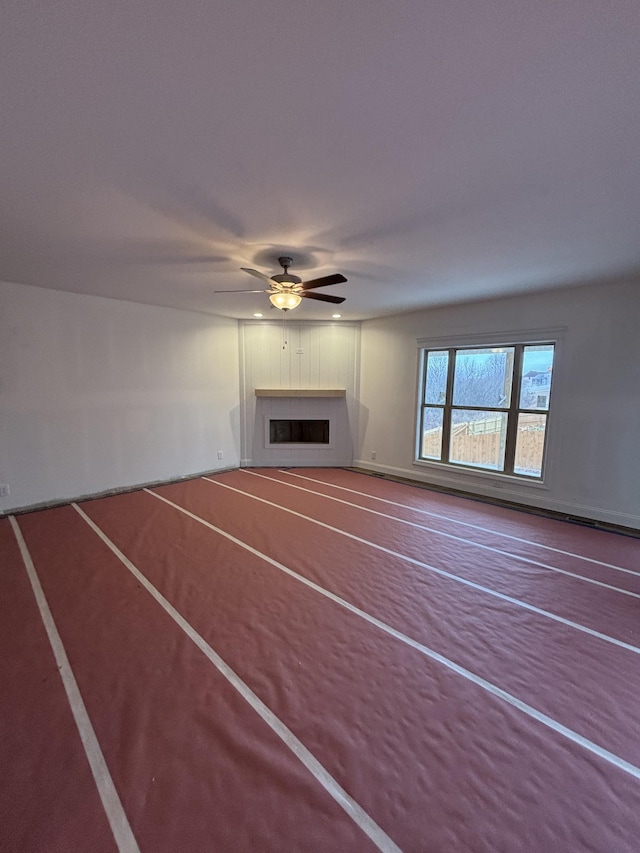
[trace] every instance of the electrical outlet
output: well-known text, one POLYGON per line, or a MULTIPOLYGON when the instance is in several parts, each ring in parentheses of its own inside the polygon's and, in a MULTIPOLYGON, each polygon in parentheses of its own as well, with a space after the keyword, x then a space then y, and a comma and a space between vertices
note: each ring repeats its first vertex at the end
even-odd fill
POLYGON ((8 497, 10 494, 10 489, 9 484, 0 484, 0 498, 4 497, 8 497))
POLYGON ((377 455, 376 451, 371 451, 370 457, 372 461, 376 460, 377 456, 377 455))
POLYGON ((222 450, 218 450, 220 451, 217 451, 217 458, 218 460, 222 460, 224 455, 222 450))

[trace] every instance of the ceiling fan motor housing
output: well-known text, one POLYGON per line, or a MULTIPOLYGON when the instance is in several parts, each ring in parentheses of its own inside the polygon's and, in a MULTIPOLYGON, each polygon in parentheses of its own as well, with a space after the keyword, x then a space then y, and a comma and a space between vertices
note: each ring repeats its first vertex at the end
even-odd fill
POLYGON ((298 285, 302 283, 302 279, 299 277, 288 273, 288 269, 293 262, 291 257, 284 256, 277 258, 285 273, 272 276, 272 280, 282 285, 298 285))

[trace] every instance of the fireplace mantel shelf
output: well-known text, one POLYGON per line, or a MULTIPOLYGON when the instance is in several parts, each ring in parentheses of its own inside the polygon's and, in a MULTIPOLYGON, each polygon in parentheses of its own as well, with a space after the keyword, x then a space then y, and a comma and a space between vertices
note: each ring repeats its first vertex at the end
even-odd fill
POLYGON ((259 397, 346 397, 346 389, 261 389, 255 388, 255 395, 259 397))

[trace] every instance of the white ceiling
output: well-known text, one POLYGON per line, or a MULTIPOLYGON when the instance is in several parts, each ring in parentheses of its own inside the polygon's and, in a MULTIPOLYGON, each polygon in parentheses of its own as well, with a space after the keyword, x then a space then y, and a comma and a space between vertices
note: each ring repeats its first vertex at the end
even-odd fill
MULTIPOLYGON (((278 273, 277 255, 291 254, 303 279, 341 271, 350 281, 325 292, 347 297, 342 317, 363 319, 415 308, 576 283, 640 270, 640 6, 637 0, 390 0, 149 0, 56 2, 9 0, 3 4, 0 40, 0 280, 243 317, 270 307, 264 294, 214 294, 214 290, 260 286, 240 266, 278 273)), ((303 320, 328 318, 333 306, 305 300, 295 315, 303 320)))

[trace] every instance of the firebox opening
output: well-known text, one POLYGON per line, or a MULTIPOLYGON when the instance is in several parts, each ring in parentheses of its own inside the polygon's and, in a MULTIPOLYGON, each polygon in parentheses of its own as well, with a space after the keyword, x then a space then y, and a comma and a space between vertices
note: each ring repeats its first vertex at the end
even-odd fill
POLYGON ((301 444, 307 443, 316 444, 329 444, 329 420, 270 420, 269 425, 270 444, 286 444, 290 443, 301 444))

